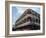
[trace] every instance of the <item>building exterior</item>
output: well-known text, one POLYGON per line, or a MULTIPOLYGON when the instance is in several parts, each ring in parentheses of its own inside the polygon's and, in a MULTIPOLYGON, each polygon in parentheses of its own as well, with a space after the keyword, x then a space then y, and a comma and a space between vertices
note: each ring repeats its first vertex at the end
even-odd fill
MULTIPOLYGON (((21 17, 16 21, 15 26, 15 30, 40 30, 40 14, 39 14, 33 10, 31 9, 26 9, 21 17)), ((36 8, 36 10, 37 10, 37 9, 36 8)))

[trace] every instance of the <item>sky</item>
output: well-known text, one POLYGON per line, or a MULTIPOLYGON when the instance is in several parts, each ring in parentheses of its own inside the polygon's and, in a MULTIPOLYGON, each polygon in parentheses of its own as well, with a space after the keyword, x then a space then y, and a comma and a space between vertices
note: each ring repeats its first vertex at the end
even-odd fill
MULTIPOLYGON (((12 25, 15 25, 16 20, 23 14, 26 9, 28 9, 28 7, 21 7, 13 6, 12 9, 12 25)), ((40 8, 38 7, 31 7, 29 8, 35 11, 40 14, 40 8)))

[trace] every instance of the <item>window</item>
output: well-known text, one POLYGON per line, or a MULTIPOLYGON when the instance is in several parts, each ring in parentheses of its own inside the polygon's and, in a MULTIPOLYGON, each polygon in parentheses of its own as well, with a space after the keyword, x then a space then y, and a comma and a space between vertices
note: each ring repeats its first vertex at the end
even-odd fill
POLYGON ((27 21, 32 21, 31 17, 29 17, 28 16, 27 21))
POLYGON ((36 22, 36 19, 34 18, 31 19, 33 20, 31 21, 36 22))
POLYGON ((40 25, 40 21, 39 19, 39 23, 40 25))
POLYGON ((38 23, 38 19, 36 19, 36 23, 38 23))

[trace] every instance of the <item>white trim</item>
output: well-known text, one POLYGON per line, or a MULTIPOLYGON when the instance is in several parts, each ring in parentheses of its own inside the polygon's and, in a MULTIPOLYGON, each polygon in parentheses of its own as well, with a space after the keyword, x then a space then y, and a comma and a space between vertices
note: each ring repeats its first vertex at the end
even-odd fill
POLYGON ((14 4, 10 4, 10 23, 9 28, 10 26, 9 33, 10 34, 21 34, 32 33, 42 33, 43 29, 43 12, 42 14, 43 10, 43 7, 39 5, 24 5, 14 4), (42 29, 38 30, 34 30, 28 31, 30 30, 26 31, 12 31, 12 6, 16 6, 25 7, 39 7, 40 9, 40 18, 41 16, 40 21, 41 21, 40 24, 40 28, 42 29))

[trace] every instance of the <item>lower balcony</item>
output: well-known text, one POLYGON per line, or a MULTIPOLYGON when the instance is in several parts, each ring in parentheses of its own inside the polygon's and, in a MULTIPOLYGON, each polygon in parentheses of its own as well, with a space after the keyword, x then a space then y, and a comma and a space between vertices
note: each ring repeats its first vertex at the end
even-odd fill
POLYGON ((22 24, 16 26, 15 28, 19 28, 30 25, 31 27, 31 25, 34 26, 32 25, 40 26, 40 24, 38 23, 34 23, 30 21, 26 22, 22 24))
POLYGON ((16 31, 25 31, 28 30, 26 31, 31 30, 40 30, 40 24, 39 26, 36 24, 34 24, 30 22, 26 22, 26 23, 16 26, 15 30, 14 28, 11 30, 16 31))

